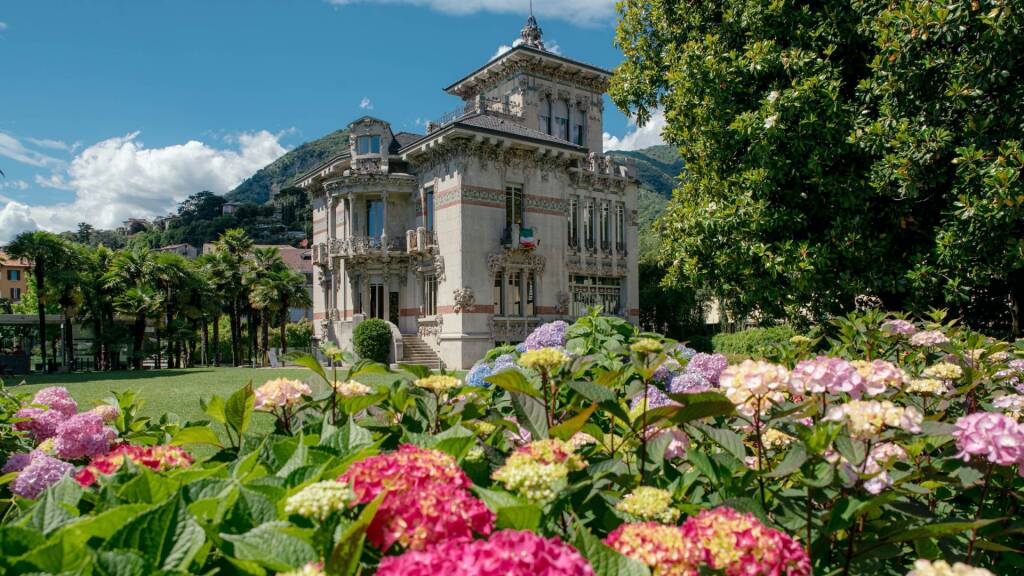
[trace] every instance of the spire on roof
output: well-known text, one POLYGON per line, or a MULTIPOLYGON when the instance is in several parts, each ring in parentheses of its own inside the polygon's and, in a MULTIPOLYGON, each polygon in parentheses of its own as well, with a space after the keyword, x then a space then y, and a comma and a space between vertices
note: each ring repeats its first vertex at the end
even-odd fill
POLYGON ((521 44, 536 49, 545 50, 544 44, 542 38, 542 30, 539 26, 533 14, 532 7, 532 0, 530 1, 530 12, 526 24, 522 30, 520 35, 522 40, 521 44))

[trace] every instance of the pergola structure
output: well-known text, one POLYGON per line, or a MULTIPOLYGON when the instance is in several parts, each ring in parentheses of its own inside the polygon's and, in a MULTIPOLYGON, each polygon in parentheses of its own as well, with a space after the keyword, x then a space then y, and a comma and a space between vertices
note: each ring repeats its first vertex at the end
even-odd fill
MULTIPOLYGON (((22 374, 30 371, 30 352, 22 351, 21 353, 9 354, 0 353, 0 375, 7 374, 22 374)), ((0 327, 10 326, 29 327, 38 327, 39 317, 35 314, 0 314, 0 327)), ((45 325, 58 327, 63 324, 64 318, 62 314, 46 314, 45 319, 45 325)), ((56 328, 54 335, 60 335, 60 328, 56 328)), ((41 346, 47 343, 40 343, 41 346)))

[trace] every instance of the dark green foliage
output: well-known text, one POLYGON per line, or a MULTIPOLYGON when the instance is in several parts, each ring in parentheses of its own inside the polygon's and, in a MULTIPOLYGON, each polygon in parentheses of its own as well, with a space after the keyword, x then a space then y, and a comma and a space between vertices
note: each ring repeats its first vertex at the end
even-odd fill
POLYGON ((688 171, 660 227, 674 282, 711 291, 733 317, 759 316, 801 322, 847 313, 861 293, 879 297, 888 309, 948 307, 972 326, 1017 334, 1024 287, 1024 185, 1022 181, 1024 126, 1024 19, 1016 5, 988 0, 959 0, 937 3, 723 1, 682 3, 659 0, 622 2, 617 41, 626 56, 610 88, 615 103, 645 121, 660 107, 667 117, 666 139, 680 150, 688 171))
POLYGON ((384 363, 388 361, 391 343, 391 332, 388 323, 376 318, 363 321, 356 327, 353 333, 353 341, 355 352, 362 358, 384 363))
POLYGON ((791 338, 797 335, 791 326, 784 325, 775 327, 759 328, 753 328, 733 333, 723 333, 715 335, 712 339, 712 345, 715 352, 728 355, 747 356, 755 356, 767 354, 773 347, 788 344, 791 338))
POLYGON ((312 323, 306 320, 295 323, 291 323, 286 326, 286 331, 287 347, 302 350, 308 350, 310 346, 313 332, 313 327, 312 323))
POLYGON ((259 204, 267 202, 274 191, 284 189, 291 185, 294 178, 312 169, 331 158, 348 150, 348 130, 339 130, 319 139, 304 143, 254 174, 225 196, 229 201, 259 204))
POLYGON ((635 170, 635 175, 640 182, 641 187, 650 190, 667 199, 671 197, 673 189, 677 187, 679 175, 684 171, 684 164, 677 151, 674 147, 666 145, 659 145, 640 150, 630 151, 615 151, 608 154, 619 159, 629 159, 632 163, 635 170))
POLYGON ((639 264, 640 288, 640 325, 643 330, 662 333, 667 336, 682 341, 694 340, 699 341, 699 337, 707 333, 708 328, 703 319, 704 305, 693 290, 683 287, 662 282, 665 275, 665 269, 655 262, 643 261, 639 264))

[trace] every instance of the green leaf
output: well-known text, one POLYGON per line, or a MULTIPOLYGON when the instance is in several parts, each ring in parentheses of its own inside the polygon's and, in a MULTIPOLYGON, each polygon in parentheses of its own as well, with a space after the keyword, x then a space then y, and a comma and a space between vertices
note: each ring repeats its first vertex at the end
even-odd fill
POLYGON ((290 358, 291 361, 296 364, 307 368, 312 371, 322 379, 329 386, 331 386, 332 382, 328 377, 318 360, 309 354, 302 354, 290 358))
POLYGON ((136 551, 128 550, 101 551, 96 558, 96 565, 98 573, 102 576, 148 576, 156 572, 148 560, 136 551))
POLYGON ((225 405, 225 413, 226 423, 236 432, 240 435, 245 433, 248 428, 253 410, 254 396, 251 379, 247 384, 232 394, 228 399, 225 405))
MULTIPOLYGON (((534 397, 514 392, 511 392, 510 397, 513 408, 516 413, 519 423, 530 432, 534 440, 547 439, 548 435, 547 417, 544 402, 534 397)), ((512 371, 507 371, 503 373, 508 373, 512 371)))
POLYGON ((789 475, 799 469, 807 459, 806 449, 803 444, 798 444, 795 443, 777 467, 764 475, 767 477, 775 478, 789 475))
POLYGON ((219 448, 223 447, 217 434, 209 426, 193 426, 178 430, 172 437, 170 444, 180 446, 200 444, 205 444, 215 446, 219 448))
POLYGON ((0 527, 0 566, 3 566, 3 559, 18 557, 25 553, 42 545, 46 540, 39 531, 19 526, 8 525, 0 527))
POLYGON ((947 536, 986 526, 993 523, 1003 520, 1003 518, 994 518, 975 521, 949 522, 937 523, 915 528, 900 531, 892 536, 886 538, 885 542, 903 542, 916 540, 920 538, 934 538, 947 536))
POLYGON ((162 502, 172 495, 179 487, 178 483, 143 466, 136 466, 138 474, 116 490, 118 497, 125 501, 135 503, 151 504, 162 502))
POLYGON ((595 383, 587 381, 574 381, 568 384, 570 388, 589 400, 595 403, 610 401, 614 402, 617 398, 615 392, 611 389, 605 386, 595 383))
POLYGON ((342 455, 346 455, 359 449, 373 444, 373 437, 370 431, 357 425, 350 416, 345 424, 322 437, 320 441, 320 445, 337 449, 342 455))
POLYGON ((835 446, 838 452, 852 465, 856 467, 861 465, 866 456, 866 448, 863 442, 853 439, 847 435, 840 435, 835 442, 835 446))
POLYGON ((301 430, 297 438, 296 447, 289 457, 287 461, 276 471, 275 475, 281 478, 285 478, 293 471, 305 465, 307 461, 308 450, 305 444, 305 438, 304 434, 301 430))
POLYGON ((542 516, 542 510, 533 505, 515 506, 503 507, 497 510, 496 525, 496 529, 511 529, 535 531, 539 528, 542 516))
POLYGON ((571 418, 555 426, 549 430, 549 436, 563 440, 567 440, 579 431, 586 423, 597 408, 599 404, 592 404, 571 418))
POLYGON ((541 391, 534 387, 524 375, 519 370, 505 370, 484 379, 486 381, 495 385, 511 393, 517 393, 522 394, 539 399, 543 397, 541 391))
POLYGON ((95 515, 85 517, 67 526, 64 530, 77 532, 84 541, 94 538, 104 539, 115 532, 119 528, 126 523, 152 507, 148 504, 128 504, 114 507, 95 515))
POLYGON ((112 550, 126 548, 138 550, 156 566, 166 570, 187 570, 189 565, 204 543, 205 533, 188 510, 180 493, 166 502, 143 513, 124 524, 104 543, 103 550, 112 550))
POLYGON ((723 428, 719 428, 711 426, 700 425, 696 427, 710 439, 742 463, 744 462, 747 455, 743 439, 739 434, 731 430, 723 428))
POLYGON ((351 576, 358 572, 367 531, 375 516, 378 508, 385 497, 387 493, 382 493, 367 505, 356 520, 346 529, 337 542, 327 563, 327 573, 334 575, 351 576))
POLYGON ((83 491, 76 481, 69 476, 65 477, 44 491, 41 497, 29 510, 27 520, 21 524, 36 530, 43 534, 47 535, 79 516, 77 506, 82 496, 83 491))
POLYGON ((377 394, 356 396, 347 398, 340 399, 340 405, 346 414, 354 415, 363 410, 371 406, 378 404, 388 398, 388 392, 382 392, 377 394))
POLYGON ((407 365, 402 365, 400 369, 410 375, 412 380, 422 379, 431 376, 432 372, 430 368, 420 365, 411 364, 407 365))
POLYGON ((507 507, 517 507, 526 505, 526 502, 513 494, 502 490, 493 490, 484 488, 477 486, 472 486, 471 489, 492 511, 496 512, 502 508, 507 507))
POLYGON ((223 398, 217 395, 213 395, 209 401, 204 403, 203 408, 205 413, 211 417, 215 421, 221 424, 226 424, 227 422, 225 411, 225 402, 223 398))
POLYGON ((605 544, 577 520, 575 535, 572 542, 575 547, 589 562, 596 576, 650 576, 650 571, 647 566, 635 560, 628 558, 605 544))
POLYGON ((735 411, 733 403, 722 394, 715 392, 703 392, 692 394, 669 394, 670 398, 682 405, 674 408, 674 413, 668 418, 676 423, 680 424, 707 417, 724 416, 732 415, 735 411))
POLYGON ((311 543, 308 532, 284 522, 269 522, 260 525, 246 533, 238 535, 221 534, 221 538, 231 544, 229 555, 240 560, 253 562, 268 569, 280 572, 285 572, 320 558, 311 543))
POLYGON ((74 574, 81 573, 91 558, 91 552, 79 534, 62 530, 55 533, 42 545, 21 556, 15 563, 15 570, 11 573, 20 574, 35 572, 42 572, 52 574, 74 574), (34 566, 37 570, 29 570, 24 564, 34 566))

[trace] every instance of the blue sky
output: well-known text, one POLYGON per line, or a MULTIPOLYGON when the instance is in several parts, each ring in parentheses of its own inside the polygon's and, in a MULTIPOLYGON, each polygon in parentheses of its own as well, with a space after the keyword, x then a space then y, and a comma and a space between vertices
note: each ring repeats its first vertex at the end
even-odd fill
MULTIPOLYGON (((205 188, 222 194, 288 149, 336 130, 366 112, 385 119, 397 130, 419 131, 422 124, 459 104, 440 89, 491 59, 501 45, 511 45, 524 21, 529 0, 6 0, 0 6, 0 170, 0 243, 26 228, 67 229, 82 221, 109 228, 127 217, 164 214, 186 195, 205 188)), ((537 0, 535 10, 547 43, 565 55, 612 69, 622 60, 614 44, 614 0, 537 0)), ((609 147, 641 148, 657 142, 656 124, 637 130, 608 102, 605 123, 609 147)))

